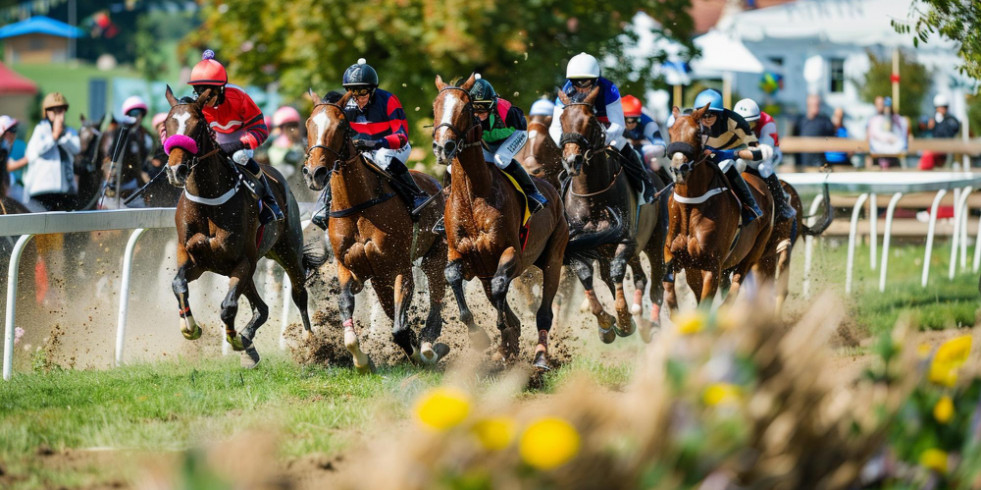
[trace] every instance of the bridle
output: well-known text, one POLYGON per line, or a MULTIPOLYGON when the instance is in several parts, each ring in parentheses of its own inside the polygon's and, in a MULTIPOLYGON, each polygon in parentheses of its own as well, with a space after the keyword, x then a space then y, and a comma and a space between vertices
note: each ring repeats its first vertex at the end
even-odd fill
MULTIPOLYGON (((675 153, 682 153, 688 160, 677 167, 670 165, 669 169, 672 174, 676 176, 680 174, 684 175, 692 171, 696 166, 708 161, 709 157, 704 151, 699 152, 692 144, 680 141, 672 141, 666 148, 666 154, 670 160, 675 153)), ((698 131, 698 136, 701 142, 700 149, 704 150, 709 135, 700 122, 695 121, 698 131)), ((683 115, 676 118, 675 124, 677 124, 677 120, 686 117, 691 119, 691 115, 683 115)))
POLYGON ((87 126, 92 130, 95 135, 86 148, 86 152, 82 155, 80 160, 85 171, 92 172, 96 170, 96 160, 101 146, 104 133, 96 124, 87 126))
POLYGON ((472 124, 465 131, 461 131, 451 122, 443 122, 433 127, 434 146, 436 146, 435 139, 436 132, 443 127, 448 128, 453 134, 456 139, 449 142, 460 141, 464 141, 463 144, 452 146, 452 153, 446 156, 451 159, 459 152, 480 145, 482 141, 478 138, 474 142, 467 139, 474 130, 480 127, 479 120, 476 116, 473 106, 472 100, 468 91, 460 87, 452 86, 445 86, 440 90, 440 94, 446 91, 453 90, 457 90, 463 93, 466 101, 465 106, 465 112, 472 124))
MULTIPOLYGON (((587 136, 578 132, 570 131, 569 132, 563 131, 559 141, 559 149, 562 150, 566 144, 572 143, 577 145, 583 150, 582 157, 583 164, 588 163, 591 159, 594 153, 602 149, 602 142, 593 143, 587 136)), ((590 114, 590 118, 594 118, 594 114, 592 113, 593 105, 585 102, 571 102, 563 107, 563 111, 574 106, 580 106, 587 107, 590 114)), ((578 169, 569 168, 564 158, 562 160, 566 173, 571 176, 574 172, 578 174, 578 169)))
POLYGON ((192 153, 187 149, 181 148, 187 153, 191 154, 190 162, 189 164, 182 160, 173 170, 175 173, 183 167, 188 169, 188 174, 193 171, 196 166, 206 159, 220 153, 225 154, 217 143, 214 130, 206 121, 202 112, 192 103, 187 102, 185 103, 180 103, 174 106, 189 106, 193 107, 193 111, 198 118, 205 122, 197 127, 194 135, 189 135, 194 141, 202 141, 206 144, 210 144, 213 148, 201 155, 201 148, 198 152, 192 153), (205 138, 198 137, 202 131, 206 131, 205 138))
MULTIPOLYGON (((334 163, 334 169, 330 172, 333 173, 337 168, 339 163, 351 160, 350 147, 348 146, 343 147, 341 151, 336 150, 328 146, 320 144, 316 144, 308 147, 305 157, 305 161, 302 170, 303 173, 308 173, 306 161, 309 161, 312 151, 318 148, 331 153, 336 157, 334 163)), ((329 102, 322 102, 314 105, 311 113, 316 111, 318 107, 325 106, 330 106, 339 110, 342 116, 341 130, 345 132, 348 136, 352 136, 355 132, 350 123, 344 115, 344 110, 340 105, 329 102)), ((320 160, 325 160, 326 156, 322 156, 320 160)))

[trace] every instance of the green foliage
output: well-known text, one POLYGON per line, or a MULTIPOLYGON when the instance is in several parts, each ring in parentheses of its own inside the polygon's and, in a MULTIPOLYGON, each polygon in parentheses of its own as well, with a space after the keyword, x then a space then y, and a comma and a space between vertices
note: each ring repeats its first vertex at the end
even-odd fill
MULTIPOLYGON (((321 94, 339 87, 342 72, 362 56, 379 72, 381 87, 399 96, 412 126, 409 134, 416 148, 428 148, 426 124, 431 122, 431 103, 435 96, 434 77, 438 73, 448 80, 477 71, 493 83, 500 95, 525 108, 542 94, 551 94, 563 79, 566 60, 581 51, 621 60, 623 48, 629 40, 619 36, 636 11, 642 9, 668 27, 664 33, 679 39, 688 39, 693 24, 685 9, 691 0, 671 0, 641 4, 628 0, 596 1, 534 0, 524 4, 486 0, 451 0, 447 1, 419 0, 342 1, 297 0, 266 9, 249 0, 204 1, 201 13, 204 25, 187 39, 195 54, 205 48, 214 49, 219 60, 226 63, 233 81, 260 85, 277 82, 288 103, 301 100, 310 86, 321 94)), ((622 63, 605 73, 628 91, 655 84, 654 80, 627 78, 628 72, 649 73, 650 66, 662 60, 663 53, 652 53, 642 67, 627 67, 622 63)))
POLYGON ((959 67, 960 71, 974 78, 981 78, 981 23, 981 2, 957 0, 913 0, 907 21, 891 21, 897 32, 914 35, 914 46, 928 42, 930 36, 937 34, 945 38, 959 43, 958 53, 964 61, 964 65, 959 67))
MULTIPOLYGON (((915 122, 920 116, 922 102, 931 89, 931 73, 921 64, 917 63, 913 57, 908 53, 900 51, 900 95, 899 114, 908 117, 915 122)), ((874 53, 868 52, 870 67, 864 76, 853 82, 859 87, 862 100, 872 103, 877 96, 891 96, 892 92, 891 76, 892 72, 892 60, 891 56, 880 59, 874 53)))
POLYGON ((194 14, 185 11, 175 12, 169 12, 161 10, 155 10, 146 13, 138 18, 136 31, 134 38, 136 57, 135 63, 136 67, 147 80, 159 80, 163 78, 169 73, 173 73, 179 70, 179 60, 176 55, 177 41, 184 37, 194 28, 196 23, 194 14))

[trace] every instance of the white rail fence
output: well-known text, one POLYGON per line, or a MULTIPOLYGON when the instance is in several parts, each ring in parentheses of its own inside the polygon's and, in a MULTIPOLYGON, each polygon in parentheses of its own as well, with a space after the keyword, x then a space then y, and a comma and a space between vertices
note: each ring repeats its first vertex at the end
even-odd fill
MULTIPOLYGON (((8 270, 5 312, 3 367, 3 380, 9 380, 12 374, 18 281, 21 257, 26 246, 34 235, 120 230, 132 230, 124 251, 117 320, 117 330, 115 346, 115 362, 117 366, 123 363, 126 332, 133 253, 140 237, 149 229, 174 229, 175 208, 150 208, 146 209, 126 209, 107 211, 55 212, 0 216, 0 236, 19 236, 11 253, 8 270)), ((286 347, 284 334, 289 319, 291 298, 289 281, 284 272, 282 297, 283 303, 279 346, 282 350, 286 347)), ((227 343, 223 343, 223 352, 227 352, 227 343)), ((310 221, 303 221, 303 228, 309 225, 310 221)))

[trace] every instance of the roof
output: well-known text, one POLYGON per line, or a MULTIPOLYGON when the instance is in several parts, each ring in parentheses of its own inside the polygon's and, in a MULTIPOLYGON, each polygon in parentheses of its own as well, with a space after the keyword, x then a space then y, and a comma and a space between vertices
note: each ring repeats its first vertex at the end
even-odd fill
MULTIPOLYGON (((688 10, 694 22, 694 33, 697 34, 705 33, 712 29, 719 21, 722 17, 727 6, 728 0, 692 0, 691 5, 688 10)), ((760 9, 795 1, 795 0, 745 0, 738 2, 738 8, 753 8, 760 9)))
POLYGON ((37 85, 30 80, 16 73, 0 63, 0 95, 13 94, 36 94, 38 91, 37 85))
POLYGON ((82 36, 82 30, 60 21, 44 16, 35 16, 22 21, 6 25, 0 28, 0 39, 8 38, 30 34, 43 34, 68 38, 77 38, 82 36))

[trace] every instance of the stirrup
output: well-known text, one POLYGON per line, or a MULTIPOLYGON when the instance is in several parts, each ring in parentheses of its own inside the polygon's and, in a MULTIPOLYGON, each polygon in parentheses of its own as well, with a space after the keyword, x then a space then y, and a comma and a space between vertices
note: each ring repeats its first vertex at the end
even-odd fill
POLYGON ((314 213, 311 218, 311 223, 316 226, 326 231, 328 226, 328 212, 327 207, 324 207, 314 213))
POLYGON ((439 234, 445 236, 445 223, 444 216, 440 216, 438 220, 434 224, 432 230, 434 233, 439 234))

